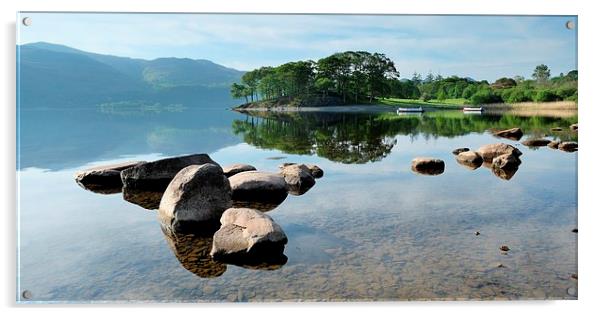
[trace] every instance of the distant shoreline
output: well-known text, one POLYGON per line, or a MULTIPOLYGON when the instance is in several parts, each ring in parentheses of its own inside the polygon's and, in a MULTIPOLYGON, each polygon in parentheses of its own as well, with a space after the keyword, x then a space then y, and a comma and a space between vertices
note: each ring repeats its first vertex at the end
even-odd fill
MULTIPOLYGON (((407 104, 393 105, 371 104, 358 104, 354 105, 343 105, 325 106, 303 107, 278 106, 274 107, 245 107, 247 108, 235 107, 231 109, 238 112, 365 112, 370 113, 379 112, 388 112, 395 113, 398 107, 415 107, 422 106, 426 111, 433 110, 460 110, 464 107, 477 107, 473 105, 443 106, 435 104, 431 105, 413 105, 407 104)), ((570 101, 559 101, 555 102, 549 102, 539 103, 529 102, 510 104, 487 104, 481 105, 485 111, 498 112, 503 112, 510 111, 514 112, 553 111, 565 111, 570 112, 579 110, 576 102, 570 101)))

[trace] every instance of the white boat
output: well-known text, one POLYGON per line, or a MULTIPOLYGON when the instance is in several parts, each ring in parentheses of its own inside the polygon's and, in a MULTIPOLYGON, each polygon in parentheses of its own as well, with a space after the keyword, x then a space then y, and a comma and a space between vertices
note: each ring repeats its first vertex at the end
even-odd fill
POLYGON ((463 111, 470 112, 481 112, 483 111, 483 107, 477 107, 479 108, 471 107, 465 107, 464 106, 463 111))
POLYGON ((417 107, 419 108, 398 108, 397 111, 398 115, 400 113, 405 113, 414 112, 412 113, 419 112, 424 112, 423 108, 421 107, 417 107))

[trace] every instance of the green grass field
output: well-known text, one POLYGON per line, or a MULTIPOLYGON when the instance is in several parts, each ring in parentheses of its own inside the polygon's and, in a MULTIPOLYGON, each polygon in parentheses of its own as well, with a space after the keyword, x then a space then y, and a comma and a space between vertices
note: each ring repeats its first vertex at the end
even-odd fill
POLYGON ((425 101, 417 99, 408 99, 386 98, 381 99, 377 99, 379 103, 384 105, 399 106, 407 106, 409 105, 424 106, 440 108, 462 108, 467 102, 467 100, 462 98, 455 99, 435 100, 425 101))

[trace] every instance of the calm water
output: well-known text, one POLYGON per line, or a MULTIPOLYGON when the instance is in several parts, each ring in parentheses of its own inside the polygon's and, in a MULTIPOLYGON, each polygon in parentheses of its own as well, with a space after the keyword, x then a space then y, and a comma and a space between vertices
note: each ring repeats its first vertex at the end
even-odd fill
POLYGON ((22 110, 20 114, 20 164, 19 168, 20 206, 19 291, 30 290, 34 301, 111 301, 115 300, 210 301, 352 300, 461 299, 576 299, 577 280, 570 278, 577 270, 577 206, 577 155, 547 148, 529 149, 513 141, 493 137, 487 129, 521 126, 527 135, 577 141, 577 135, 565 129, 577 120, 576 114, 559 117, 538 117, 465 115, 458 111, 399 117, 391 114, 312 113, 247 115, 230 111, 221 105, 208 109, 169 107, 120 109, 97 107, 86 110, 22 110), (175 242, 164 235, 154 212, 125 201, 120 193, 105 196, 81 189, 73 180, 74 171, 95 165, 124 160, 152 160, 175 155, 208 152, 219 164, 250 163, 260 170, 275 171, 282 162, 317 163, 326 173, 306 195, 289 197, 268 214, 285 229, 289 241, 285 250, 288 261, 276 270, 249 269, 232 265, 213 265, 210 270, 201 264, 211 241, 186 237, 175 242), (518 146, 523 153, 521 167, 509 181, 497 177, 485 166, 472 171, 458 164, 450 152, 457 147, 477 148, 500 140, 518 146), (417 175, 409 169, 415 156, 432 156, 445 160, 445 172, 438 176, 417 175), (498 248, 506 244, 512 249, 505 255, 498 248), (550 127, 565 127, 563 132, 550 132, 550 127))

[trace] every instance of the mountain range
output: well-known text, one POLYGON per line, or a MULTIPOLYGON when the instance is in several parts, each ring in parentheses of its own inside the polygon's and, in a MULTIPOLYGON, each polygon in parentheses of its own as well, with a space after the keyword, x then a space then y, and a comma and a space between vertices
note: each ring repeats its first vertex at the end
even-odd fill
POLYGON ((80 50, 66 46, 43 42, 39 42, 17 46, 17 61, 18 97, 22 107, 38 107, 57 106, 68 107, 92 105, 107 102, 115 102, 127 100, 143 100, 175 103, 193 99, 212 102, 230 100, 229 87, 233 82, 238 82, 244 72, 217 64, 208 60, 183 58, 161 58, 149 60, 99 54, 80 50))

